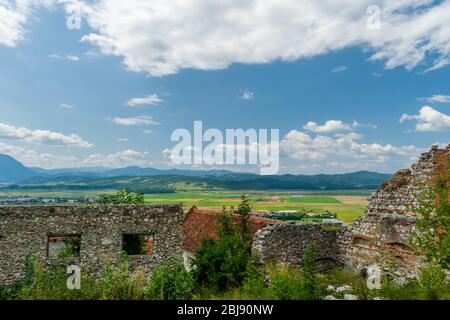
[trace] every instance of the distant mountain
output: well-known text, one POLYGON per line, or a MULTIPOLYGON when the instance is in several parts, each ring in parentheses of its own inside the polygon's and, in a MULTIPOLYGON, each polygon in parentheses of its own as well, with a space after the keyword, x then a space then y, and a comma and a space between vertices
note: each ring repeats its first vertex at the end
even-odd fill
POLYGON ((350 190, 376 189, 392 175, 366 172, 356 172, 347 174, 335 175, 316 175, 312 176, 298 175, 264 176, 247 174, 214 176, 193 176, 171 175, 127 176, 109 177, 95 176, 87 174, 75 175, 60 175, 28 178, 18 182, 14 185, 8 187, 7 190, 26 191, 36 190, 49 191, 76 190, 110 190, 122 188, 148 193, 169 193, 178 191, 195 190, 211 191, 216 190, 341 190, 345 189, 350 190))
POLYGON ((99 167, 90 167, 72 168, 50 169, 46 169, 35 167, 28 168, 39 174, 46 175, 53 175, 70 174, 91 173, 100 174, 112 169, 111 168, 99 167))
POLYGON ((363 171, 344 174, 288 175, 263 176, 247 173, 236 173, 225 170, 191 170, 169 169, 165 170, 153 168, 129 167, 116 169, 100 168, 82 168, 49 170, 37 168, 27 168, 10 156, 0 155, 0 183, 15 183, 6 188, 10 190, 97 190, 127 188, 131 190, 153 193, 183 191, 190 190, 315 190, 366 189, 376 189, 385 181, 390 178, 391 174, 382 174, 374 172, 363 171))
POLYGON ((235 175, 236 173, 230 171, 224 170, 191 170, 169 169, 145 168, 134 166, 129 166, 131 167, 121 168, 109 170, 103 173, 103 176, 109 177, 130 176, 145 176, 168 175, 175 175, 195 177, 196 176, 216 176, 214 177, 229 175, 235 175))
POLYGON ((37 175, 34 171, 26 167, 21 163, 10 156, 2 154, 0 154, 0 181, 7 182, 14 181, 37 175))

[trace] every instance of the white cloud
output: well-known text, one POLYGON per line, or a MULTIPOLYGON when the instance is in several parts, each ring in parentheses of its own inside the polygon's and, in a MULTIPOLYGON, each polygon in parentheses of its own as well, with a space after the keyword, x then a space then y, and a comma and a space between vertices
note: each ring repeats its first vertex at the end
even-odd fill
POLYGON ((339 66, 341 67, 337 67, 331 70, 333 71, 331 72, 336 73, 343 72, 348 70, 348 67, 346 66, 339 66))
POLYGON ((116 117, 109 119, 112 123, 119 125, 126 126, 132 126, 153 125, 159 125, 159 123, 155 121, 152 117, 148 116, 137 116, 135 117, 124 118, 116 117))
POLYGON ((367 124, 361 123, 357 121, 353 121, 350 125, 340 120, 328 120, 322 125, 320 125, 315 122, 310 121, 305 126, 304 124, 303 129, 316 133, 332 133, 353 131, 357 128, 364 127, 374 129, 379 128, 375 125, 371 124, 367 124))
POLYGON ((318 133, 326 133, 344 131, 348 131, 353 130, 351 126, 339 120, 329 120, 323 125, 319 125, 315 122, 308 122, 303 128, 306 130, 318 133))
MULTIPOLYGON (((450 1, 416 0, 297 0, 223 1, 213 2, 209 0, 161 0, 143 1, 100 0, 82 4, 81 8, 86 19, 93 32, 84 36, 81 41, 93 43, 103 54, 123 57, 123 62, 130 70, 146 72, 157 77, 176 73, 181 69, 217 70, 226 68, 233 63, 255 64, 272 62, 278 60, 289 61, 316 56, 344 48, 364 45, 372 55, 369 59, 383 61, 387 69, 403 66, 410 70, 427 61, 426 72, 442 68, 450 63, 450 25, 448 19, 450 12, 450 1), (366 9, 374 4, 381 9, 381 29, 368 29, 366 9)), ((25 38, 27 22, 36 6, 49 5, 57 2, 52 0, 0 0, 0 43, 9 46, 14 46, 25 38)))
POLYGON ((143 71, 155 76, 162 76, 176 73, 181 69, 217 70, 226 68, 233 63, 255 64, 272 62, 276 60, 291 61, 323 54, 348 47, 364 45, 372 53, 371 60, 382 60, 388 69, 403 66, 410 70, 425 61, 431 62, 429 70, 441 68, 447 64, 450 53, 450 26, 448 19, 450 12, 450 1, 435 2, 431 0, 322 0, 293 0, 229 1, 191 0, 177 1, 155 0, 148 2, 137 0, 122 1, 118 0, 101 0, 85 8, 88 22, 94 32, 83 37, 83 41, 93 43, 103 54, 123 57, 124 64, 133 71, 143 71), (371 5, 378 5, 381 9, 381 30, 368 29, 366 9, 371 5))
POLYGON ((413 115, 403 114, 400 120, 401 123, 408 121, 417 121, 415 128, 416 131, 420 131, 425 132, 429 131, 431 132, 446 131, 450 131, 450 116, 440 112, 436 110, 429 106, 423 106, 420 110, 418 115, 413 115))
POLYGON ((49 57, 53 59, 57 59, 73 61, 78 61, 80 60, 78 56, 72 55, 68 55, 64 56, 56 54, 50 54, 49 57))
POLYGON ((77 134, 65 135, 61 133, 49 131, 50 130, 31 130, 27 128, 23 127, 17 127, 4 123, 0 123, 0 138, 9 139, 14 139, 23 140, 27 142, 30 142, 42 144, 64 146, 71 146, 85 148, 90 148, 94 146, 93 144, 88 142, 84 140, 77 134))
POLYGON ((247 89, 243 89, 245 90, 241 90, 241 94, 239 98, 243 100, 249 101, 253 100, 254 96, 254 92, 251 91, 247 89))
POLYGON ((154 163, 146 157, 150 154, 147 152, 140 152, 130 149, 109 154, 92 154, 83 159, 74 156, 58 155, 39 152, 21 147, 7 144, 0 142, 0 154, 8 154, 21 162, 25 165, 30 167, 55 168, 68 168, 91 167, 121 167, 137 165, 138 166, 150 166, 154 163))
POLYGON ((26 149, 22 147, 16 146, 11 145, 0 142, 0 154, 7 154, 13 157, 18 160, 22 163, 27 166, 33 167, 54 168, 59 168, 76 166, 79 162, 78 158, 71 156, 58 155, 39 152, 32 150, 26 149))
POLYGON ((308 122, 303 128, 306 130, 317 133, 329 133, 336 132, 349 131, 353 130, 354 125, 347 124, 339 120, 327 120, 324 125, 319 125, 315 122, 308 122))
POLYGON ((120 142, 126 142, 130 140, 127 138, 118 138, 117 141, 120 142))
POLYGON ((77 108, 75 106, 63 103, 61 104, 60 105, 61 108, 69 109, 73 109, 77 108))
POLYGON ((33 4, 29 1, 0 0, 0 44, 7 45, 5 46, 13 47, 20 41, 24 39, 26 34, 25 25, 30 16, 31 16, 33 4))
POLYGON ((146 158, 148 152, 143 153, 130 149, 122 151, 107 155, 99 154, 95 154, 91 155, 82 161, 82 166, 90 166, 113 167, 138 166, 148 166, 152 165, 152 162, 146 158))
POLYGON ((450 103, 450 95, 434 95, 430 97, 420 98, 416 99, 419 101, 424 101, 430 103, 450 103))
POLYGON ((145 105, 155 105, 160 104, 165 101, 161 99, 158 95, 154 94, 143 97, 130 99, 130 100, 126 102, 126 105, 132 107, 137 107, 145 105))
POLYGON ((362 136, 353 132, 328 136, 320 134, 314 136, 298 130, 292 130, 282 140, 280 144, 282 152, 292 161, 291 168, 299 168, 305 173, 344 172, 359 170, 371 170, 391 172, 408 164, 424 150, 413 145, 407 146, 394 146, 389 144, 385 145, 378 143, 363 143, 359 142, 362 136))

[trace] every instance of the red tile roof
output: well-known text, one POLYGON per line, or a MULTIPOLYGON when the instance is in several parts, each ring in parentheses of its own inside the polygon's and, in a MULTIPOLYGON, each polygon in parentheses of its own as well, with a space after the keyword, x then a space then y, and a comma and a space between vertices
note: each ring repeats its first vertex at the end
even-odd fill
MULTIPOLYGON (((203 240, 207 238, 217 239, 218 235, 217 231, 218 221, 216 211, 204 209, 200 209, 195 206, 193 206, 187 214, 183 223, 183 250, 193 253, 200 247, 203 240)), ((273 220, 253 217, 251 216, 249 220, 249 226, 251 234, 253 235, 260 229, 268 225, 277 223, 279 223, 273 220)), ((235 225, 239 225, 239 215, 233 213, 233 221, 235 225)))

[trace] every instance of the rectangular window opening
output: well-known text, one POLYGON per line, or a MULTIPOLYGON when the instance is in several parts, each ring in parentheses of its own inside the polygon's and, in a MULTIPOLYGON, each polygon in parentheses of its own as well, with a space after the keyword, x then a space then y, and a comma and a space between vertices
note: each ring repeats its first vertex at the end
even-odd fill
POLYGON ((154 236, 150 234, 124 234, 122 244, 122 250, 126 252, 130 256, 134 256, 138 255, 143 256, 143 255, 148 256, 152 256, 154 247, 154 236))
POLYGON ((80 257, 81 239, 81 235, 53 235, 48 237, 48 257, 53 258, 69 258, 73 257, 77 258, 80 257))

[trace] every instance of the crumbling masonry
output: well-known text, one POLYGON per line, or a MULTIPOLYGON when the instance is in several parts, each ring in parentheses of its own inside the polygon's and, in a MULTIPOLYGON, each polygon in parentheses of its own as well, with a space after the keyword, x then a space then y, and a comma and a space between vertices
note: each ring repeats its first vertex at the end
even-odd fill
POLYGON ((389 180, 385 182, 377 192, 372 195, 366 214, 357 219, 352 225, 344 227, 343 231, 333 234, 323 231, 319 224, 299 223, 282 224, 263 228, 256 234, 253 248, 264 262, 271 261, 276 261, 288 264, 298 264, 306 247, 316 242, 319 266, 325 267, 340 266, 346 266, 358 270, 362 270, 372 265, 378 265, 384 273, 400 278, 407 278, 416 276, 417 268, 420 264, 420 258, 414 256, 410 243, 410 237, 414 229, 415 220, 411 208, 415 206, 415 193, 419 190, 419 186, 429 183, 448 168, 450 145, 445 149, 439 149, 435 146, 428 152, 423 154, 417 162, 409 169, 399 171, 389 180))
POLYGON ((415 222, 414 215, 411 209, 416 206, 416 195, 421 185, 430 184, 440 174, 448 170, 448 166, 450 154, 450 145, 445 149, 439 149, 435 146, 428 152, 423 154, 417 162, 409 169, 399 171, 389 180, 385 182, 377 192, 372 195, 366 214, 358 219, 338 237, 338 242, 340 261, 344 264, 358 269, 362 269, 373 264, 380 266, 385 274, 389 274, 395 277, 407 278, 416 277, 418 267, 421 263, 421 259, 415 256, 410 245, 410 237, 414 229, 415 222))
POLYGON ((117 263, 123 247, 124 235, 153 235, 152 255, 143 255, 129 256, 129 262, 132 268, 144 267, 148 272, 175 256, 181 259, 182 255, 182 234, 181 229, 183 218, 182 206, 174 205, 142 206, 127 205, 113 206, 100 206, 38 206, 32 207, 26 206, 0 207, 0 284, 10 283, 21 278, 24 274, 25 263, 28 255, 33 254, 48 267, 76 265, 80 267, 81 271, 96 276, 106 263, 117 263), (49 256, 49 239, 63 236, 79 236, 81 240, 81 246, 79 252, 79 257, 68 257, 63 259, 49 256))

